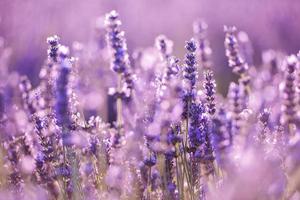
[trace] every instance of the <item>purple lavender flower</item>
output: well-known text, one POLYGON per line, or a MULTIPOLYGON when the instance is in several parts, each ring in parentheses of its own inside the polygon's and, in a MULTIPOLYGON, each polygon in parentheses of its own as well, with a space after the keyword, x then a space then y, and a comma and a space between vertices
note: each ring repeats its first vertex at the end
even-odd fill
POLYGON ((216 90, 215 92, 216 85, 215 80, 213 78, 213 72, 211 71, 206 71, 204 74, 205 79, 204 86, 206 97, 206 106, 209 114, 212 115, 214 114, 216 110, 215 105, 215 96, 216 90))
POLYGON ((225 26, 224 29, 224 30, 226 34, 225 39, 225 43, 224 41, 226 51, 226 55, 228 58, 228 60, 229 66, 233 68, 233 72, 238 74, 239 75, 243 74, 244 73, 248 70, 248 66, 245 62, 243 58, 241 56, 239 51, 239 47, 237 39, 235 35, 237 30, 236 27, 229 27, 225 26))
POLYGON ((283 93, 284 93, 282 109, 283 112, 282 121, 287 124, 294 123, 296 122, 296 109, 297 101, 296 103, 297 98, 296 91, 296 83, 295 78, 296 80, 296 74, 295 74, 298 61, 295 55, 290 55, 286 60, 286 70, 284 86, 283 93))
POLYGON ((195 98, 196 81, 198 77, 197 69, 196 56, 195 51, 196 53, 196 43, 194 39, 190 39, 192 40, 186 42, 185 49, 186 47, 187 52, 185 56, 185 63, 184 67, 183 76, 187 84, 186 87, 187 87, 185 91, 184 92, 183 99, 184 105, 183 118, 188 118, 188 114, 189 104, 193 102, 195 98))
MULTIPOLYGON (((123 77, 125 84, 125 86, 129 91, 129 94, 133 88, 133 81, 132 74, 129 67, 130 66, 128 53, 127 52, 127 46, 124 31, 120 30, 121 21, 119 20, 119 16, 117 12, 113 10, 114 11, 112 11, 106 15, 105 25, 107 29, 107 37, 108 43, 112 51, 113 55, 112 67, 113 71, 114 71, 123 77)), ((122 86, 118 86, 118 90, 120 90, 122 86)), ((123 93, 124 91, 118 91, 118 93, 123 93)), ((125 95, 128 92, 125 91, 125 95)))

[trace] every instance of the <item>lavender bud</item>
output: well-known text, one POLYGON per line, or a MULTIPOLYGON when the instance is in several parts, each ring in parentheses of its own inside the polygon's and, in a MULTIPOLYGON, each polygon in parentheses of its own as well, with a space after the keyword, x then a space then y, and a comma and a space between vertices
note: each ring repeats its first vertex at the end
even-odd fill
POLYGON ((186 42, 186 46, 185 47, 188 52, 187 53, 185 56, 185 60, 184 73, 183 75, 185 79, 187 79, 190 83, 191 90, 192 89, 196 88, 195 87, 197 76, 197 72, 196 65, 197 67, 195 54, 196 48, 196 43, 194 39, 190 39, 192 40, 186 42))

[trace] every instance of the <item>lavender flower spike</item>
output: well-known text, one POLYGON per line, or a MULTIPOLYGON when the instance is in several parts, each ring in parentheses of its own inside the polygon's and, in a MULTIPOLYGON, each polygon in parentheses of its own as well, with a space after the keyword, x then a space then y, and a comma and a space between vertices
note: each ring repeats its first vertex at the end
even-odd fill
POLYGON ((286 58, 286 71, 284 85, 283 92, 284 94, 283 99, 282 112, 284 113, 282 117, 282 122, 288 124, 295 123, 296 121, 297 104, 296 99, 297 101, 296 90, 296 77, 295 72, 296 74, 296 68, 298 64, 298 61, 296 55, 292 55, 286 58))
POLYGON ((248 66, 243 59, 240 54, 239 49, 238 41, 235 34, 237 30, 236 27, 229 27, 225 26, 224 28, 225 34, 226 32, 225 39, 225 43, 224 41, 226 51, 226 55, 228 59, 229 66, 232 68, 233 68, 233 72, 239 75, 243 74, 248 70, 248 66))
POLYGON ((119 95, 124 96, 127 92, 127 96, 129 96, 131 91, 133 88, 133 79, 132 74, 129 67, 130 65, 129 58, 127 50, 127 46, 124 31, 121 31, 120 27, 121 23, 118 13, 114 10, 112 11, 106 15, 105 24, 107 31, 107 37, 108 43, 113 53, 112 70, 119 74, 120 77, 121 75, 124 82, 125 82, 125 87, 130 91, 121 91, 122 88, 121 83, 122 85, 122 80, 119 80, 118 93, 118 97, 119 95))
POLYGON ((195 98, 196 80, 198 76, 197 69, 196 56, 195 51, 196 53, 196 43, 194 39, 192 38, 191 40, 186 42, 185 49, 186 47, 187 52, 185 56, 185 63, 184 67, 183 76, 187 84, 183 99, 184 105, 183 119, 184 118, 188 118, 188 109, 189 105, 195 98))
POLYGON ((204 73, 205 79, 204 86, 206 97, 206 107, 208 108, 208 112, 211 116, 212 115, 214 114, 216 110, 215 105, 215 96, 216 90, 215 92, 216 85, 215 81, 213 77, 213 72, 211 71, 207 71, 204 73))
POLYGON ((194 39, 190 39, 192 40, 186 42, 185 49, 186 47, 187 52, 185 56, 185 63, 183 75, 184 77, 189 83, 190 88, 188 90, 192 93, 195 88, 196 82, 197 76, 198 78, 197 67, 196 58, 195 54, 196 50, 196 43, 194 39))

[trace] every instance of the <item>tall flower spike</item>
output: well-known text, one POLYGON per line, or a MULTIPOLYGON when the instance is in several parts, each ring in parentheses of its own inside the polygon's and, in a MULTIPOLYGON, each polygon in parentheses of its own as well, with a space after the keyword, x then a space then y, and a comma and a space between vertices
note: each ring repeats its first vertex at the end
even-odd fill
POLYGON ((49 60, 50 58, 53 62, 57 62, 57 56, 58 56, 57 52, 60 46, 59 41, 60 38, 56 35, 52 36, 47 38, 47 42, 49 45, 48 54, 49 60))
POLYGON ((229 66, 233 69, 233 72, 239 75, 240 75, 244 73, 248 70, 248 66, 245 62, 243 58, 241 56, 239 50, 239 46, 238 41, 236 37, 236 31, 237 31, 236 27, 229 27, 225 26, 224 28, 225 34, 226 32, 225 39, 225 43, 224 41, 226 51, 226 55, 228 59, 229 66))
POLYGON ((283 114, 282 119, 281 119, 283 123, 289 124, 294 123, 296 122, 297 102, 296 103, 297 98, 296 91, 296 69, 298 62, 297 58, 295 55, 291 55, 286 58, 286 71, 284 84, 283 91, 283 99, 282 110, 283 114))
POLYGON ((201 20, 198 20, 193 23, 193 30, 196 41, 197 39, 198 44, 199 62, 201 67, 203 67, 203 69, 210 69, 212 64, 210 59, 212 52, 209 42, 207 38, 207 30, 208 26, 205 22, 201 20))
POLYGON ((215 92, 216 85, 215 81, 213 77, 213 72, 211 71, 207 71, 204 73, 205 79, 204 86, 206 97, 206 106, 209 114, 212 115, 214 114, 216 110, 215 105, 215 96, 216 90, 215 92))
MULTIPOLYGON (((130 93, 133 87, 133 77, 129 67, 130 66, 128 53, 127 50, 127 46, 124 31, 120 30, 121 21, 119 20, 119 16, 117 12, 113 10, 114 11, 112 11, 106 15, 105 24, 107 31, 107 37, 108 43, 113 53, 112 70, 119 74, 122 78, 125 83, 125 88, 129 91, 125 91, 125 94, 127 94, 127 96, 130 96, 130 93)), ((124 95, 124 91, 121 91, 122 87, 121 83, 119 83, 118 90, 119 95, 124 95)))
POLYGON ((196 49, 197 49, 195 40, 192 38, 191 40, 186 42, 185 49, 186 47, 187 52, 185 56, 185 62, 184 71, 183 75, 185 79, 189 82, 190 86, 190 91, 194 90, 195 88, 196 80, 198 76, 197 69, 196 57, 195 55, 196 49))
POLYGON ((185 56, 185 63, 184 67, 183 76, 186 82, 186 88, 184 91, 183 100, 184 106, 183 111, 183 115, 182 113, 183 118, 188 118, 189 113, 188 112, 188 108, 190 103, 194 101, 195 97, 196 81, 196 80, 198 76, 197 70, 196 55, 195 56, 196 48, 196 43, 194 39, 192 38, 191 40, 186 42, 185 49, 186 47, 187 52, 185 56))

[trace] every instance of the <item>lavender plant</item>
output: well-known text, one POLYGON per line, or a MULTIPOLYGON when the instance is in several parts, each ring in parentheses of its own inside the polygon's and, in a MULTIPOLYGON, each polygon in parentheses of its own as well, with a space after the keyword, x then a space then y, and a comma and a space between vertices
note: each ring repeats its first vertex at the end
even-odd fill
POLYGON ((173 41, 162 34, 156 38, 154 46, 136 50, 128 50, 124 31, 121 30, 121 20, 117 11, 112 11, 98 21, 94 38, 88 44, 74 42, 72 50, 61 44, 58 36, 51 36, 47 39, 48 49, 47 57, 40 71, 38 84, 32 84, 30 78, 8 69, 9 48, 0 44, 0 198, 7 199, 121 199, 166 200, 269 199, 299 199, 300 194, 299 129, 299 56, 288 56, 274 50, 263 51, 261 65, 254 60, 251 41, 245 32, 237 33, 236 27, 225 27, 225 52, 229 66, 238 77, 230 83, 226 97, 219 92, 214 74, 218 74, 217 68, 212 67, 213 54, 208 41, 207 24, 202 21, 196 21, 193 26, 194 37, 186 42, 183 63, 173 52, 173 41))

